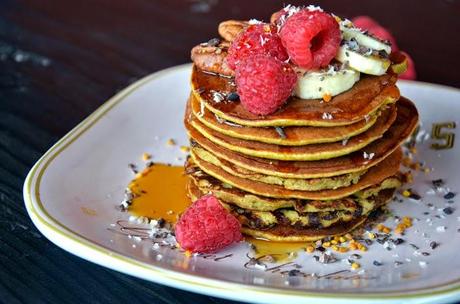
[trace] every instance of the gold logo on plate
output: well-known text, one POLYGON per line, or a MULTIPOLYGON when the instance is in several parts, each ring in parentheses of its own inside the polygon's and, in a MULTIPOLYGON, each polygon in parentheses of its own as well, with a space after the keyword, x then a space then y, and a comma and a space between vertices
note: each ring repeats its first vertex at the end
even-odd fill
POLYGON ((442 130, 445 129, 453 129, 457 128, 455 122, 444 122, 442 123, 433 123, 432 125, 432 129, 431 136, 433 140, 437 140, 442 142, 436 142, 431 144, 431 148, 434 149, 438 150, 445 149, 450 149, 454 146, 455 134, 452 132, 447 132, 442 130))

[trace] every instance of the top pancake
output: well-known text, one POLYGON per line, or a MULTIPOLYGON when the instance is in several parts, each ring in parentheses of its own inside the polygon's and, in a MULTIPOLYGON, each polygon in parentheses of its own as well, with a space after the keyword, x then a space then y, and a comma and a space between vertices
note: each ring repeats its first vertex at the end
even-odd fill
POLYGON ((395 102, 400 96, 399 90, 395 85, 398 75, 388 74, 380 76, 371 76, 365 75, 349 90, 334 97, 327 103, 317 99, 307 100, 294 97, 289 98, 285 105, 275 113, 265 116, 259 116, 246 111, 239 101, 230 101, 224 100, 217 102, 213 98, 216 93, 227 94, 236 90, 233 78, 219 76, 201 71, 194 65, 191 78, 191 83, 193 94, 200 102, 204 101, 205 107, 223 119, 245 126, 329 126, 347 125, 358 122, 371 115, 383 105, 395 102), (323 119, 325 113, 332 115, 331 119, 323 119))
POLYGON ((228 136, 245 140, 249 140, 272 144, 290 146, 296 146, 312 144, 327 143, 340 141, 362 133, 366 131, 376 123, 378 114, 371 115, 367 120, 365 119, 350 125, 330 127, 296 126, 285 127, 280 130, 273 127, 249 127, 227 122, 202 106, 198 99, 191 94, 188 102, 194 116, 198 118, 205 126, 215 131, 228 136))

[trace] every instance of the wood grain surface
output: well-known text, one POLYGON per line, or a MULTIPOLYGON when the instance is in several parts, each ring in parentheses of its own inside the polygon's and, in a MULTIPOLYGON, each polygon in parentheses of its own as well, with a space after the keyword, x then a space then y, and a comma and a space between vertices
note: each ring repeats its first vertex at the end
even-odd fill
MULTIPOLYGON (((144 281, 103 268, 73 256, 49 242, 35 228, 28 217, 23 204, 22 185, 27 172, 38 158, 55 142, 112 95, 137 79, 158 70, 189 61, 189 53, 192 46, 216 36, 218 22, 225 19, 268 19, 271 13, 281 7, 284 1, 211 0, 167 1, 143 0, 18 1, 0 0, 0 294, 0 303, 232 303, 227 301, 170 288, 144 281)), ((346 17, 365 14, 370 15, 393 32, 401 48, 414 57, 419 80, 459 87, 460 56, 460 1, 434 0, 430 1, 408 0, 367 1, 363 0, 315 1, 324 8, 346 17)), ((292 4, 305 4, 294 0, 292 4)))

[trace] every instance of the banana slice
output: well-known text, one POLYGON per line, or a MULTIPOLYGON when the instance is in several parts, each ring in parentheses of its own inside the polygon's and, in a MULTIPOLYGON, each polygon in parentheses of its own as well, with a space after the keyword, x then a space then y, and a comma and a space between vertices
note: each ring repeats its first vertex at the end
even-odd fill
MULTIPOLYGON (((366 74, 375 75, 381 75, 385 74, 391 63, 391 61, 380 53, 381 52, 376 52, 371 49, 364 51, 360 48, 357 49, 353 47, 350 47, 349 42, 351 41, 345 41, 344 45, 340 46, 337 54, 335 58, 340 62, 346 64, 350 67, 358 71, 366 74)), ((351 40, 352 43, 354 40, 351 40)))
POLYGON ((382 50, 389 54, 391 53, 391 46, 384 41, 365 32, 358 28, 354 27, 350 20, 345 20, 340 22, 339 21, 340 28, 344 40, 351 40, 353 37, 357 42, 358 44, 373 50, 381 51, 382 50))
POLYGON ((348 68, 334 68, 333 66, 329 66, 329 68, 324 70, 314 71, 306 70, 299 68, 296 70, 299 76, 293 93, 298 97, 304 99, 320 99, 326 96, 332 97, 350 89, 360 78, 360 74, 358 71, 348 68))

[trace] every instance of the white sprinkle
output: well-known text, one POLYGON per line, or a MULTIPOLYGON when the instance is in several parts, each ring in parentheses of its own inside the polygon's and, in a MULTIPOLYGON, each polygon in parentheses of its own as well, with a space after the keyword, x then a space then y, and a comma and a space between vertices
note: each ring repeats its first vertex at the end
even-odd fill
POLYGON ((261 46, 265 45, 265 44, 267 41, 267 39, 262 37, 261 35, 260 38, 260 42, 261 46))
POLYGON ((333 76, 337 74, 337 71, 335 69, 333 65, 329 65, 328 68, 327 72, 325 72, 329 75, 333 76))
POLYGON ((428 189, 425 193, 428 195, 435 195, 436 193, 434 189, 430 188, 431 189, 428 189))
POLYGON ((346 138, 342 140, 342 146, 348 145, 347 144, 349 139, 347 138, 346 138))
POLYGON ((214 91, 211 91, 213 96, 213 101, 217 103, 219 103, 225 99, 224 95, 222 93, 214 91))
POLYGON ((411 259, 409 258, 404 259, 408 262, 411 262, 411 259))
POLYGON ((423 268, 426 268, 428 263, 425 261, 419 261, 419 266, 423 268))
POLYGON ((446 227, 444 226, 438 226, 437 228, 436 226, 436 231, 439 232, 445 232, 446 231, 446 227))
POLYGON ((198 114, 199 117, 203 117, 205 109, 205 105, 203 101, 201 101, 200 104, 200 110, 198 114))
POLYGON ((133 237, 134 241, 138 242, 142 241, 142 238, 138 236, 135 236, 133 237))
POLYGON ((116 225, 117 224, 112 224, 114 223, 110 224, 111 227, 115 227, 116 225))
POLYGON ((415 250, 413 253, 414 256, 421 256, 422 255, 420 250, 415 250))
POLYGON ((262 21, 255 19, 250 19, 248 23, 251 25, 260 24, 262 23, 262 21))
POLYGON ((325 112, 322 114, 322 119, 332 120, 331 119, 333 118, 332 114, 325 112))
POLYGON ((374 158, 373 157, 375 156, 375 153, 368 153, 364 151, 363 154, 363 158, 366 159, 370 160, 374 158))
POLYGON ((312 5, 309 5, 305 8, 308 10, 312 12, 315 11, 323 12, 323 9, 321 7, 312 5))
POLYGON ((136 221, 138 217, 133 215, 130 215, 128 219, 129 222, 136 222, 136 221))
POLYGON ((263 278, 258 277, 254 277, 253 282, 253 283, 258 284, 263 284, 265 283, 265 279, 263 278))
POLYGON ((136 248, 136 245, 134 244, 133 243, 132 248, 136 248))
POLYGON ((160 247, 161 246, 157 243, 154 243, 152 247, 154 250, 158 250, 160 247))

